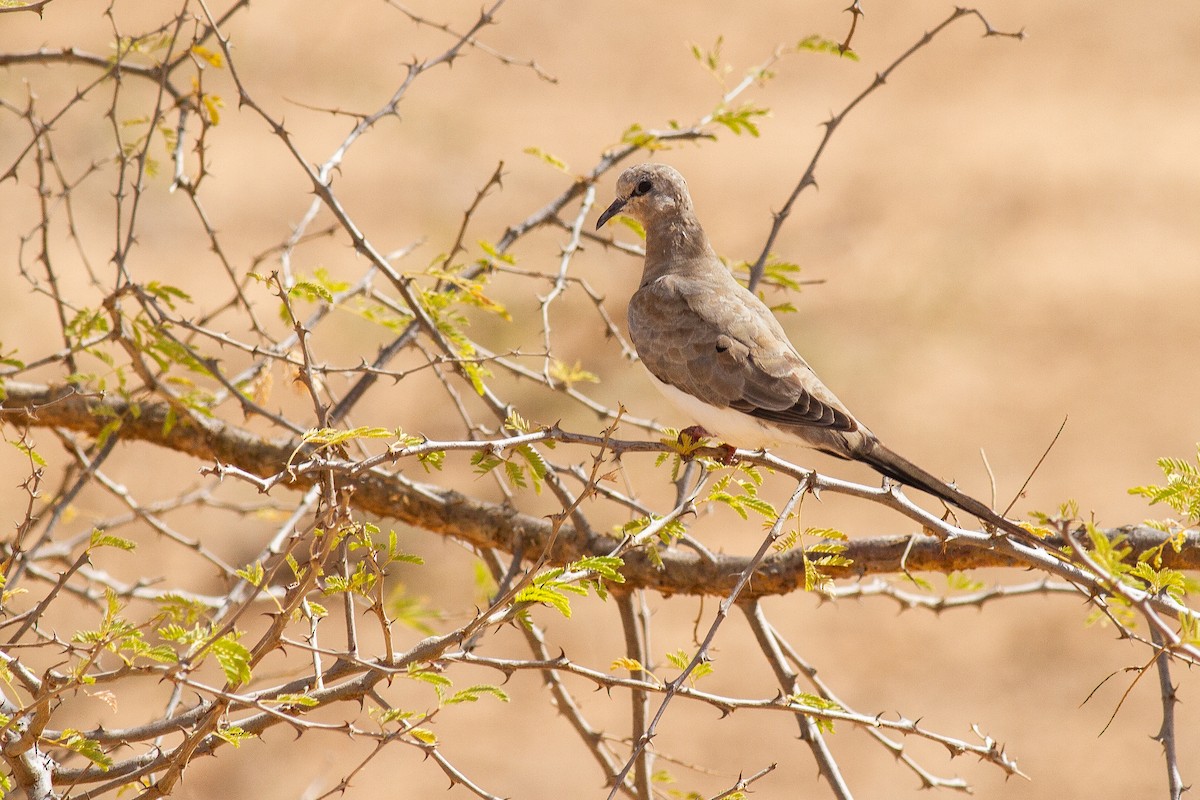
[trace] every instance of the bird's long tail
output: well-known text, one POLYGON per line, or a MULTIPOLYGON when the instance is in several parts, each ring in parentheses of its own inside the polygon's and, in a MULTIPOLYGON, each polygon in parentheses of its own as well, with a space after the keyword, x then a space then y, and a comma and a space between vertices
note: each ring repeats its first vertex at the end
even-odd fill
POLYGON ((1037 537, 1015 523, 1006 519, 983 503, 945 483, 875 440, 854 456, 889 478, 907 486, 913 487, 932 495, 990 525, 1029 543, 1038 543, 1037 537))

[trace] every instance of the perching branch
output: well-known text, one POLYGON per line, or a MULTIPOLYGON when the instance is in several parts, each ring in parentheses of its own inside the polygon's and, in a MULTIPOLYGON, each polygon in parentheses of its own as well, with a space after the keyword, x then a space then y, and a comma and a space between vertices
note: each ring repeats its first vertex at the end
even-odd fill
MULTIPOLYGON (((192 456, 213 466, 214 473, 258 478, 261 488, 303 491, 314 485, 320 470, 308 474, 291 468, 293 454, 305 448, 301 441, 271 442, 238 427, 209 418, 197 418, 164 431, 169 406, 162 403, 134 404, 119 398, 84 394, 69 388, 10 382, 2 406, 4 422, 20 427, 58 427, 96 436, 109 419, 123 419, 120 434, 125 443, 140 441, 192 456)), ((497 548, 509 553, 539 554, 550 540, 554 525, 549 520, 520 513, 511 506, 492 504, 443 487, 422 484, 375 469, 365 469, 355 475, 350 503, 361 511, 396 520, 484 548, 497 548)), ((948 572, 989 567, 1028 567, 1018 556, 952 538, 946 542, 925 533, 849 540, 844 555, 853 562, 848 567, 827 566, 828 577, 835 579, 896 572, 948 572)), ((623 573, 630 584, 670 594, 727 595, 748 563, 744 557, 721 554, 703 557, 690 550, 670 549, 659 554, 666 568, 661 569, 638 551, 627 553, 623 573)), ((1200 569, 1200 533, 1191 532, 1178 552, 1165 544, 1168 535, 1142 526, 1125 526, 1105 532, 1112 539, 1122 536, 1135 555, 1161 548, 1164 566, 1174 569, 1200 569)), ((804 553, 793 550, 767 558, 742 596, 752 598, 789 593, 804 588, 804 553)), ((549 553, 550 561, 559 564, 614 551, 621 541, 608 535, 583 536, 569 523, 563 523, 549 553)), ((887 504, 896 502, 890 492, 820 477, 822 491, 846 491, 887 504)), ((505 439, 498 444, 478 441, 424 443, 412 452, 463 450, 470 452, 505 445, 505 439)), ((615 440, 610 443, 614 453, 669 453, 669 445, 615 440)), ((601 443, 603 439, 548 430, 508 442, 548 440, 601 443)), ((1066 544, 1059 535, 1045 538, 1047 552, 1060 549, 1066 544)), ((771 466, 787 464, 767 456, 771 466)))

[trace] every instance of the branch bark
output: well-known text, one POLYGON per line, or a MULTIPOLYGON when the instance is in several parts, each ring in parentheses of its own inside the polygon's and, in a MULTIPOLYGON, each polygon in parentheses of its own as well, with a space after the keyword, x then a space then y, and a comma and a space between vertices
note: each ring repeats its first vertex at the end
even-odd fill
MULTIPOLYGON (((135 403, 119 397, 85 393, 73 387, 8 382, 0 409, 0 419, 16 427, 62 428, 95 436, 114 419, 122 419, 121 444, 141 441, 192 456, 201 461, 229 465, 261 477, 279 474, 301 444, 298 440, 272 441, 218 419, 191 417, 168 426, 169 408, 165 403, 135 403)), ((417 483, 380 471, 370 471, 353 478, 350 504, 360 511, 466 542, 480 548, 498 548, 509 553, 540 554, 550 542, 549 561, 559 564, 612 552, 621 540, 607 535, 583 533, 570 524, 563 524, 555 537, 550 520, 525 514, 508 505, 486 502, 439 485, 417 483)), ((848 540, 844 555, 853 562, 847 567, 825 567, 822 571, 834 579, 898 572, 947 572, 992 567, 1026 567, 1024 563, 995 551, 962 542, 944 542, 926 534, 907 534, 848 540)), ((746 556, 700 553, 681 548, 670 548, 660 553, 661 567, 642 552, 627 552, 623 572, 628 588, 648 588, 668 596, 675 594, 726 596, 750 561, 746 556)), ((796 549, 767 558, 743 593, 743 599, 785 594, 804 588, 804 554, 796 549)), ((1135 555, 1163 545, 1167 535, 1146 526, 1128 525, 1105 530, 1110 539, 1123 536, 1135 555)), ((1179 553, 1169 546, 1162 549, 1163 566, 1179 569, 1200 570, 1200 533, 1190 532, 1179 553)), ((302 474, 282 487, 305 492, 313 480, 302 474)), ((1048 548, 1065 546, 1059 536, 1045 539, 1048 548)))

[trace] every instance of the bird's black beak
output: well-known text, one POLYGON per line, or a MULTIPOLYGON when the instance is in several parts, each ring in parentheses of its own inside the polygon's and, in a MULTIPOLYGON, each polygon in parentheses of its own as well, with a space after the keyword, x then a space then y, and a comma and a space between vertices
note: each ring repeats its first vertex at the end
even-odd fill
POLYGON ((606 222, 621 211, 628 201, 628 199, 619 197, 599 216, 596 226, 597 230, 601 228, 606 222))

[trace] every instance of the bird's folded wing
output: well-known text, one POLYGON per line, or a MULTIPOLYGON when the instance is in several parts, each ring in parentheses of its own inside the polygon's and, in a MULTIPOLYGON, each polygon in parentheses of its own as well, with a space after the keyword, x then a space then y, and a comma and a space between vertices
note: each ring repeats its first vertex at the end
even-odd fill
POLYGON ((714 406, 733 408, 771 423, 846 431, 857 430, 857 422, 796 352, 776 320, 763 303, 730 277, 726 283, 719 274, 716 280, 668 274, 638 289, 629 307, 631 335, 645 365, 657 378, 714 406))

